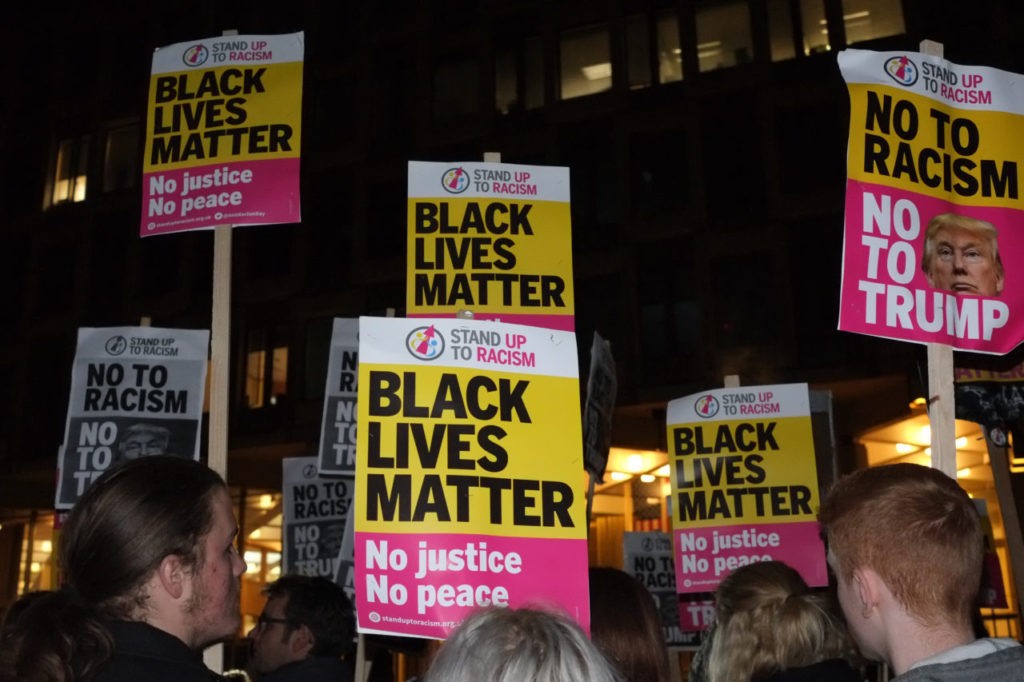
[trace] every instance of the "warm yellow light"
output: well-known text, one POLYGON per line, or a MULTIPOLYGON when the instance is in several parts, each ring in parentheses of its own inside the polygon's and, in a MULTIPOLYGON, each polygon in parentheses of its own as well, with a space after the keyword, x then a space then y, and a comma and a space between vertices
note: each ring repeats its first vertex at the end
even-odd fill
POLYGON ((663 482, 661 488, 661 492, 663 497, 668 497, 671 493, 671 485, 667 482, 663 482))
POLYGON ((931 432, 930 425, 926 424, 921 427, 918 433, 918 440, 921 442, 931 442, 931 432))
POLYGON ((51 540, 43 540, 40 544, 40 548, 43 553, 51 553, 53 548, 51 540))
POLYGON ((41 566, 39 562, 32 562, 30 566, 30 569, 31 573, 39 573, 41 570, 41 566))
POLYGON ((965 448, 968 444, 968 439, 964 436, 955 439, 955 445, 957 449, 961 449, 965 448))
POLYGON ((653 474, 644 474, 640 476, 640 480, 644 483, 652 483, 656 480, 656 476, 653 474))
POLYGON ((920 448, 916 446, 906 443, 898 442, 895 446, 897 453, 901 454, 908 454, 920 448))
POLYGON ((969 476, 971 471, 971 467, 963 467, 965 468, 958 469, 956 473, 957 473, 957 478, 965 478, 969 476))
POLYGON ((634 454, 627 457, 626 466, 627 470, 634 472, 638 472, 644 469, 644 459, 642 455, 638 454, 634 454))
POLYGON ((924 454, 929 457, 931 457, 932 453, 932 448, 927 446, 924 450, 924 454))
POLYGON ((670 474, 670 465, 666 463, 666 464, 654 471, 655 475, 660 477, 667 478, 670 474))
POLYGON ((260 528, 257 528, 250 533, 249 536, 252 539, 260 539, 262 534, 260 528))
POLYGON ((259 501, 259 507, 262 509, 269 509, 273 507, 273 496, 270 494, 261 494, 259 501))
POLYGON ((624 472, 616 471, 609 472, 609 476, 612 481, 621 482, 629 479, 630 475, 624 472))
POLYGON ((647 497, 646 500, 647 504, 652 505, 656 505, 660 503, 660 499, 656 497, 647 497))

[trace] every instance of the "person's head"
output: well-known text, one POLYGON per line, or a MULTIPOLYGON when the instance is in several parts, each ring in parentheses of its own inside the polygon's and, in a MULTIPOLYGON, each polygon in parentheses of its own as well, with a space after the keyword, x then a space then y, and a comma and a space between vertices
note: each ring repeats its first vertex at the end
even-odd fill
POLYGON ((590 627, 592 641, 618 669, 626 682, 667 682, 669 676, 668 653, 664 638, 659 611, 652 595, 636 578, 619 569, 604 567, 591 567, 589 571, 589 585, 591 618, 590 627))
POLYGON ((327 578, 296 575, 286 575, 265 587, 263 592, 268 598, 256 627, 249 634, 251 645, 250 668, 257 674, 269 673, 288 663, 315 656, 340 657, 350 652, 355 629, 353 607, 343 588, 327 578))
POLYGON ((477 611, 467 617, 441 646, 426 673, 424 682, 519 682, 527 679, 533 682, 620 682, 620 676, 577 624, 564 615, 543 609, 489 607, 477 611))
POLYGON ((877 578, 904 610, 925 627, 948 627, 969 628, 980 583, 983 552, 983 535, 978 513, 965 491, 950 477, 936 469, 906 462, 858 470, 838 480, 824 499, 818 515, 827 541, 829 564, 836 576, 840 602, 854 637, 865 656, 878 660, 883 656, 887 636, 884 630, 861 616, 867 608, 861 591, 877 578))
POLYGON ((922 267, 930 286, 952 292, 956 295, 965 294, 981 296, 997 296, 1002 292, 1004 284, 1004 270, 998 247, 998 232, 990 222, 951 213, 943 213, 932 218, 926 229, 922 267))
POLYGON ((134 459, 147 456, 167 454, 170 440, 170 431, 166 427, 149 423, 138 423, 125 428, 118 443, 118 449, 121 459, 134 459))
POLYGON ((785 669, 807 666, 823 660, 846 657, 852 649, 839 616, 829 608, 828 600, 822 595, 813 592, 795 569, 780 561, 764 561, 743 566, 730 573, 720 584, 715 594, 716 623, 710 651, 707 655, 707 679, 711 682, 757 679, 785 669))
POLYGON ((27 593, 12 604, 5 615, 0 633, 0 682, 87 682, 93 678, 111 654, 114 645, 111 636, 94 617, 89 608, 69 589, 54 592, 38 591, 27 593))
POLYGON ((240 626, 240 577, 246 568, 234 545, 237 528, 230 496, 221 476, 198 461, 165 455, 125 461, 111 468, 92 483, 70 512, 61 536, 60 563, 68 585, 108 618, 148 622, 169 631, 195 650, 235 634, 240 626))

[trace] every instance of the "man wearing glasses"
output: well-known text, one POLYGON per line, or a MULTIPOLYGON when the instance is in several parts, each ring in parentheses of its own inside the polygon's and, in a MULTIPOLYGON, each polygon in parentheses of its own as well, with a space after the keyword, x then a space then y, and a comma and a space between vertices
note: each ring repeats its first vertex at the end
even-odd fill
POLYGON ((352 604, 342 588, 326 578, 295 575, 287 575, 266 586, 262 592, 268 599, 255 627, 249 634, 251 652, 249 670, 253 677, 263 682, 289 682, 297 679, 306 682, 332 681, 353 682, 354 668, 351 652, 355 627, 352 604))

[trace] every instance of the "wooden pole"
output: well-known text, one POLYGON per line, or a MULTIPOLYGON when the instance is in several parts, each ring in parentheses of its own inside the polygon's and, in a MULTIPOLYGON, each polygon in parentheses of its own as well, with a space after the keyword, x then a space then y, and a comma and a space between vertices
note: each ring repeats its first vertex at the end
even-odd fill
MULTIPOLYGON (((957 470, 955 440, 955 408, 953 384, 953 351, 950 345, 930 342, 927 346, 928 381, 928 410, 931 434, 931 465, 955 479, 957 470)), ((921 53, 933 56, 943 57, 943 44, 930 40, 922 40, 920 44, 921 53)))
MULTIPOLYGON (((232 261, 232 225, 219 225, 214 228, 213 278, 212 287, 210 386, 210 398, 208 422, 208 442, 207 465, 227 480, 228 422, 230 388, 229 384, 230 352, 231 269, 232 261)), ((224 672, 224 644, 218 643, 204 650, 204 663, 216 672, 224 672)), ((230 29, 222 32, 223 36, 238 35, 238 30, 230 29)))
POLYGON ((215 226, 211 331, 211 367, 208 458, 208 465, 227 480, 227 471, 230 350, 230 329, 232 246, 232 227, 228 225, 215 226))

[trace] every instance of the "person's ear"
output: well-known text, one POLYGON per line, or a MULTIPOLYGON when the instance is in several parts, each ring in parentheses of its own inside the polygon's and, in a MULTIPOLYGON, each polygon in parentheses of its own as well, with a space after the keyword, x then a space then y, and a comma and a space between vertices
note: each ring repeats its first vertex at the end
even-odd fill
POLYGON ((312 632, 308 626, 304 625, 300 625, 293 630, 289 645, 291 650, 298 660, 306 657, 314 646, 315 639, 312 632))
POLYGON ((852 585, 862 617, 867 618, 878 605, 881 594, 881 578, 874 570, 864 567, 854 569, 852 576, 852 585))
POLYGON ((174 599, 180 599, 184 593, 188 575, 188 571, 182 561, 180 556, 172 554, 164 557, 161 561, 157 568, 157 576, 163 589, 174 599))

